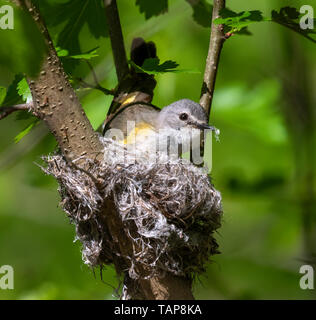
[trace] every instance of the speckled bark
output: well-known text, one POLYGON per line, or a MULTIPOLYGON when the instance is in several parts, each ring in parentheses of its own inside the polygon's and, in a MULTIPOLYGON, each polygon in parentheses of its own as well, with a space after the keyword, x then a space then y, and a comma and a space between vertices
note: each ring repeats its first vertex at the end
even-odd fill
MULTIPOLYGON (((69 82, 54 48, 44 22, 30 0, 11 0, 28 11, 29 11, 45 38, 48 50, 48 54, 43 62, 39 76, 35 79, 28 79, 29 84, 34 102, 32 106, 32 110, 39 118, 43 120, 55 137, 64 156, 69 161, 82 157, 82 161, 76 162, 76 165, 85 168, 85 158, 93 159, 97 159, 102 156, 102 151, 103 147, 99 140, 97 133, 95 133, 74 91, 69 82)), ((149 280, 131 280, 131 294, 136 286, 141 294, 137 297, 132 295, 131 298, 134 299, 141 297, 141 299, 193 299, 191 288, 191 281, 168 274, 163 278, 156 277, 149 280)), ((126 234, 123 224, 116 211, 112 200, 108 200, 103 211, 105 229, 109 231, 113 246, 118 247, 121 254, 115 259, 114 264, 118 273, 122 273, 124 269, 124 265, 128 264, 126 257, 132 254, 132 248, 133 244, 126 234)), ((152 89, 152 83, 148 86, 152 89)), ((146 269, 142 271, 146 274, 146 269)), ((138 88, 132 88, 137 91, 138 88)))
POLYGON ((95 157, 102 148, 102 146, 87 117, 73 89, 69 83, 60 61, 57 55, 44 23, 33 5, 32 7, 31 1, 25 1, 24 4, 26 8, 31 14, 44 36, 48 48, 48 52, 42 65, 40 73, 37 79, 27 79, 31 90, 33 101, 33 110, 36 115, 45 122, 49 129, 54 135, 64 155, 69 159, 74 159, 83 156, 95 157))

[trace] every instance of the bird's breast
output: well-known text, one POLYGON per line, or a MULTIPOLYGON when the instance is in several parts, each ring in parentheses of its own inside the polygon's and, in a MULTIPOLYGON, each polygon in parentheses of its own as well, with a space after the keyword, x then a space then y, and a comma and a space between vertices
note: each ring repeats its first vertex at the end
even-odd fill
POLYGON ((127 137, 123 140, 123 144, 127 145, 128 144, 136 144, 141 145, 155 136, 156 132, 153 126, 147 123, 142 122, 138 124, 128 133, 127 137))

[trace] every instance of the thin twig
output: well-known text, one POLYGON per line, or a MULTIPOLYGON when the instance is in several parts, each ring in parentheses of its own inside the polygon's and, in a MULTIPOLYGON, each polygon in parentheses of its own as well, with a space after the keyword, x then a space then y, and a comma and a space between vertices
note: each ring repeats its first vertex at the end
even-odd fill
POLYGON ((92 85, 88 83, 81 78, 75 78, 73 79, 77 80, 82 88, 89 88, 98 90, 102 92, 106 95, 114 95, 114 91, 112 90, 107 89, 101 86, 100 84, 92 85))
POLYGON ((92 73, 94 80, 95 84, 98 85, 99 85, 99 82, 95 71, 93 67, 89 61, 86 61, 87 64, 89 68, 92 73))
POLYGON ((220 11, 225 8, 225 0, 214 0, 213 4, 212 25, 210 40, 208 55, 207 57, 203 84, 201 92, 200 104, 202 105, 206 112, 209 118, 210 116, 211 108, 214 90, 217 72, 220 56, 223 44, 226 38, 225 37, 223 25, 218 25, 214 23, 214 20, 220 17, 220 11))
MULTIPOLYGON (((105 88, 99 83, 98 78, 95 71, 93 67, 89 61, 86 61, 87 64, 92 73, 95 84, 95 86, 93 88, 98 90, 102 92, 106 95, 114 95, 114 90, 110 90, 105 88)), ((86 83, 84 84, 89 85, 86 87, 90 87, 88 86, 90 85, 86 83)), ((90 86, 91 88, 93 87, 91 86, 90 86)), ((82 82, 82 79, 81 80, 82 82)))
POLYGON ((127 61, 122 31, 118 10, 116 0, 104 0, 105 10, 111 43, 114 60, 118 81, 121 82, 129 72, 129 69, 127 61))
POLYGON ((18 111, 24 110, 29 111, 31 110, 33 104, 31 103, 25 103, 27 104, 23 104, 8 106, 0 107, 0 120, 4 119, 6 117, 12 113, 18 111))

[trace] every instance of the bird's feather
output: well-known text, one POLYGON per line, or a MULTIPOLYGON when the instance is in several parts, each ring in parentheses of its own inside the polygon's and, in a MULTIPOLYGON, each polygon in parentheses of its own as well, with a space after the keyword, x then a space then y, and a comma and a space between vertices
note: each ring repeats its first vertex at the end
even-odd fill
POLYGON ((135 127, 137 127, 141 124, 147 124, 153 128, 155 128, 156 124, 156 119, 159 113, 159 111, 153 107, 147 105, 135 104, 137 105, 132 105, 128 107, 114 117, 108 125, 107 129, 119 129, 123 132, 125 139, 130 133, 133 129, 133 125, 131 128, 127 128, 127 122, 132 120, 135 124, 135 127))

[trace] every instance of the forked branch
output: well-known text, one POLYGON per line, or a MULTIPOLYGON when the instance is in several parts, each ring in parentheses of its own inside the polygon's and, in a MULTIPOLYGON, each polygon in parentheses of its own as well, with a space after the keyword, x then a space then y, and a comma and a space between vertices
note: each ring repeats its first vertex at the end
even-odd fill
MULTIPOLYGON (((94 131, 81 106, 79 100, 69 82, 58 57, 44 22, 37 9, 30 0, 13 0, 30 12, 33 19, 44 36, 48 49, 48 54, 42 65, 39 77, 28 80, 34 103, 32 108, 46 124, 57 140, 61 152, 68 162, 74 162, 77 158, 76 166, 89 172, 89 164, 87 158, 93 160, 104 152, 104 148, 98 136, 94 131)), ((128 289, 131 294, 135 287, 143 299, 193 299, 191 288, 191 280, 171 274, 166 274, 165 278, 155 277, 150 279, 134 280, 128 289)), ((102 208, 102 212, 96 212, 105 221, 101 224, 109 233, 109 238, 113 240, 113 246, 117 247, 116 251, 121 253, 114 258, 113 263, 118 271, 121 270, 121 266, 130 263, 129 257, 133 254, 133 243, 125 232, 124 225, 115 208, 114 200, 110 197, 106 199, 102 208)), ((119 81, 122 81, 129 72, 118 14, 115 0, 105 0, 114 58, 119 81)), ((146 274, 146 270, 139 270, 140 274, 146 274)))

